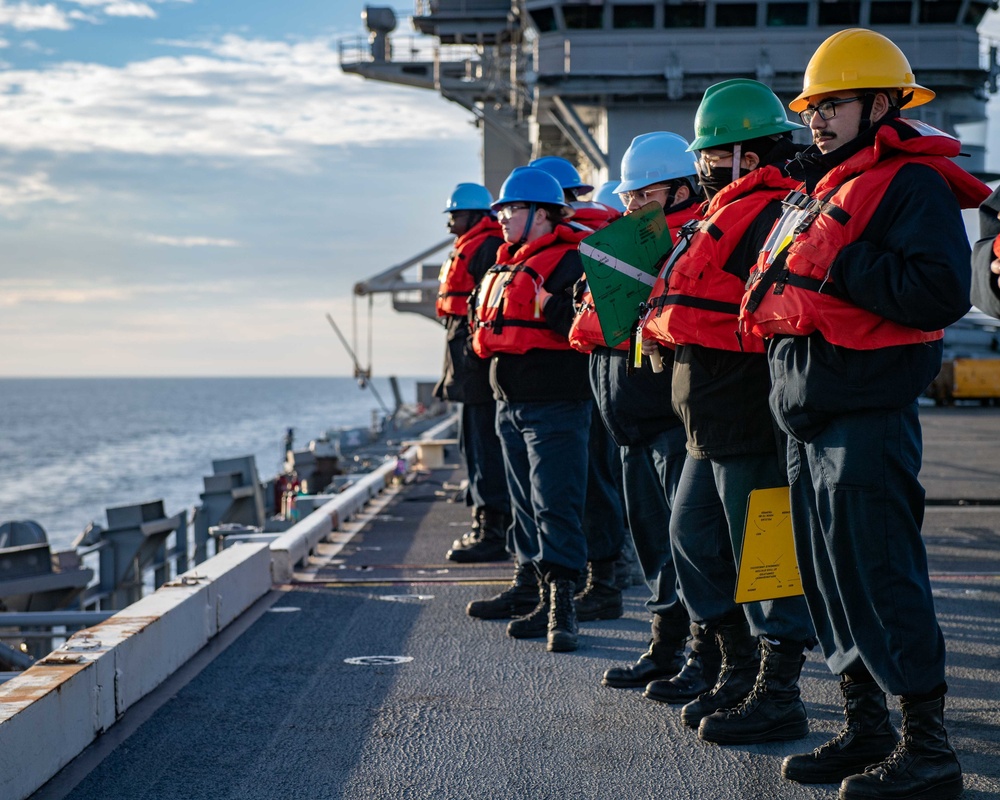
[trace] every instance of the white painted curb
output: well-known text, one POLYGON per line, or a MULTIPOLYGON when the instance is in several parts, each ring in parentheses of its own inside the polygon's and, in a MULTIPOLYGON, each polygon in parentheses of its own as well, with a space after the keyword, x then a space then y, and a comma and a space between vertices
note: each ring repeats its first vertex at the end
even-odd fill
POLYGON ((271 589, 269 548, 264 544, 242 544, 227 549, 100 624, 75 634, 60 648, 18 676, 0 686, 0 796, 6 800, 24 800, 64 767, 136 702, 149 693, 199 651, 208 641, 271 589))
MULTIPOLYGON (((223 629, 272 588, 272 584, 290 581, 295 565, 305 559, 320 541, 381 492, 391 479, 398 462, 390 461, 336 496, 271 543, 241 543, 233 545, 101 623, 74 635, 61 647, 18 676, 0 685, 0 800, 24 800, 54 776, 135 704, 181 667, 223 629)), ((421 442, 453 435, 458 419, 454 414, 423 434, 421 442)), ((419 441, 399 456, 409 470, 419 458, 419 441)))
MULTIPOLYGON (((273 581, 280 584, 291 581, 295 566, 304 561, 321 541, 386 488, 395 471, 398 463, 390 461, 370 473, 343 492, 334 496, 304 519, 289 529, 270 544, 272 576, 273 581)), ((457 416, 453 415, 422 434, 421 441, 440 439, 451 434, 457 426, 457 416)), ((405 450, 399 458, 409 470, 418 460, 420 444, 416 442, 405 450)))

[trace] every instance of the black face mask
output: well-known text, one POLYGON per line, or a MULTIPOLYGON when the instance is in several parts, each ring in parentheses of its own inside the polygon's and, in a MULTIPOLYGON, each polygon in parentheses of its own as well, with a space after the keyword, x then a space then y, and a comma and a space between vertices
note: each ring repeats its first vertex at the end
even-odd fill
MULTIPOLYGON (((703 189, 708 200, 710 200, 721 190, 733 182, 732 171, 731 165, 720 168, 713 167, 708 170, 708 174, 699 174, 698 179, 698 183, 703 189)), ((740 168, 739 173, 739 177, 743 177, 749 174, 752 170, 740 168)))

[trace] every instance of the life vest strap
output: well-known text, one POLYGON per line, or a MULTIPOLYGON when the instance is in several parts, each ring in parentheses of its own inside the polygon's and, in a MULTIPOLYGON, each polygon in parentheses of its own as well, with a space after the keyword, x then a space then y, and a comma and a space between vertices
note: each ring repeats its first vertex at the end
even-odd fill
POLYGON ((706 311, 731 315, 735 317, 740 313, 740 303, 732 303, 716 300, 685 295, 672 294, 656 298, 650 302, 651 307, 657 299, 662 301, 658 306, 674 305, 688 307, 706 311))
POLYGON ((833 284, 828 280, 828 276, 822 280, 816 278, 788 273, 785 277, 784 282, 791 286, 798 288, 816 292, 840 299, 847 299, 845 295, 833 284))

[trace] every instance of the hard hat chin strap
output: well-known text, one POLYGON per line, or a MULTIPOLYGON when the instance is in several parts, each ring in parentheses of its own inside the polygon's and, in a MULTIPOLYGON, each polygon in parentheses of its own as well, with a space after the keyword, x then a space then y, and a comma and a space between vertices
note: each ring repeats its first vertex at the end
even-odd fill
POLYGON ((667 191, 663 208, 665 209, 669 209, 673 206, 677 188, 674 182, 671 181, 668 185, 667 191))
POLYGON ((517 244, 520 246, 526 243, 529 233, 533 225, 534 219, 537 209, 537 203, 531 202, 528 208, 528 212, 522 234, 517 244))
POLYGON ((741 143, 736 143, 733 150, 732 171, 732 181, 735 182, 740 176, 740 163, 742 159, 742 154, 741 143))

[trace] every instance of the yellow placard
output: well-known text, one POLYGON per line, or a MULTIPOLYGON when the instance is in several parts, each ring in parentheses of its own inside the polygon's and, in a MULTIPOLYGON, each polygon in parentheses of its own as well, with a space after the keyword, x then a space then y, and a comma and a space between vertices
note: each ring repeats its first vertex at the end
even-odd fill
POLYGON ((734 602, 741 603, 801 595, 802 591, 792 532, 789 487, 754 490, 750 494, 734 602))

